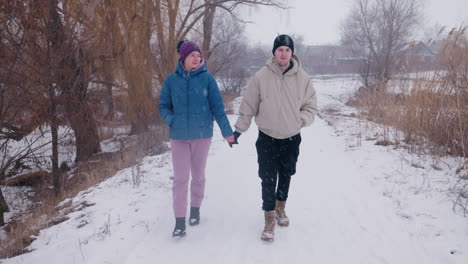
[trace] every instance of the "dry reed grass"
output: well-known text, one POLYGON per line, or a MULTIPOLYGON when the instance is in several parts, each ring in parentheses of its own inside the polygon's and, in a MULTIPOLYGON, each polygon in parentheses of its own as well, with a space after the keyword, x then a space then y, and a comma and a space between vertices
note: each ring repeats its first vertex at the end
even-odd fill
MULTIPOLYGON (((384 89, 374 89, 375 92, 370 92, 366 89, 358 90, 358 105, 364 108, 369 119, 375 122, 388 125, 403 132, 404 136, 403 141, 409 145, 414 152, 421 152, 438 156, 449 155, 467 158, 468 142, 468 47, 465 35, 466 27, 457 30, 452 30, 439 56, 436 71, 429 73, 411 73, 412 77, 408 79, 404 78, 394 80, 385 84, 384 89)), ((401 138, 394 138, 390 139, 398 142, 401 138)))
POLYGON ((239 96, 238 94, 226 93, 222 93, 223 102, 225 107, 225 110, 226 114, 234 114, 234 108, 233 103, 234 99, 238 97, 239 96))
POLYGON ((468 215, 468 97, 468 41, 466 35, 467 27, 461 27, 451 31, 439 54, 435 72, 416 73, 409 72, 410 77, 398 78, 384 84, 378 89, 359 89, 355 97, 349 102, 361 107, 369 119, 377 123, 387 125, 380 135, 383 139, 384 145, 388 144, 397 145, 404 140, 404 146, 414 153, 418 154, 431 155, 437 163, 440 157, 449 155, 456 157, 460 164, 455 173, 459 181, 450 188, 449 195, 453 197, 453 210, 459 209, 463 214, 468 215))

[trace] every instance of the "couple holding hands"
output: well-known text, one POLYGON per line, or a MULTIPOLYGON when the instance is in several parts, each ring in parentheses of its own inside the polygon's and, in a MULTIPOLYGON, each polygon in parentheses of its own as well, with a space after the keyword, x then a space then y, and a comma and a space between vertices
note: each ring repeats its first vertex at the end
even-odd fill
POLYGON ((200 47, 192 41, 181 42, 178 48, 180 56, 176 70, 166 78, 160 96, 159 111, 163 120, 171 128, 169 133, 174 173, 173 190, 173 206, 176 224, 172 236, 177 237, 186 236, 186 221, 188 197, 188 187, 190 181, 190 213, 188 221, 190 225, 198 225, 200 221, 200 207, 203 201, 205 185, 205 169, 212 136, 214 119, 218 123, 222 134, 231 147, 238 142, 239 136, 249 128, 253 116, 259 130, 256 146, 259 166, 258 174, 261 179, 262 196, 265 225, 260 239, 273 242, 275 225, 288 226, 289 220, 285 212, 285 206, 288 195, 291 176, 295 174, 301 139, 300 130, 304 127, 311 125, 317 112, 316 93, 309 76, 301 67, 299 59, 294 55, 294 42, 288 35, 280 35, 275 38, 272 51, 273 55, 249 82, 241 103, 234 133, 225 113, 222 98, 215 79, 208 71, 202 56, 200 47))

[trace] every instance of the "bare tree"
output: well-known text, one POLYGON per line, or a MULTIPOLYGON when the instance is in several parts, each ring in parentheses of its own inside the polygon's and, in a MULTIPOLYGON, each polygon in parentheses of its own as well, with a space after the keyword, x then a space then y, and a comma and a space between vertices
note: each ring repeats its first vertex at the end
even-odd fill
POLYGON ((217 26, 212 34, 212 46, 210 54, 210 71, 215 75, 229 68, 233 66, 229 64, 235 64, 242 59, 241 58, 247 48, 247 44, 245 34, 245 25, 241 23, 233 16, 218 15, 216 18, 216 22, 217 26))
POLYGON ((344 21, 341 28, 342 39, 342 43, 349 48, 357 59, 361 59, 364 62, 361 69, 361 75, 363 83, 366 87, 378 89, 379 84, 385 85, 392 76, 395 71, 397 55, 399 51, 410 39, 420 18, 421 12, 421 4, 420 0, 355 0, 350 14, 344 21))
POLYGON ((217 15, 215 21, 217 26, 212 33, 212 41, 213 45, 210 54, 210 62, 208 66, 210 67, 210 72, 217 76, 224 90, 223 92, 238 96, 246 83, 247 75, 247 68, 249 65, 243 61, 243 58, 246 54, 248 48, 245 33, 245 25, 232 16, 217 15))
POLYGON ((116 86, 115 77, 118 66, 118 62, 117 58, 122 52, 123 45, 117 38, 119 30, 118 26, 117 7, 116 1, 106 0, 102 0, 97 3, 91 22, 86 28, 86 30, 96 37, 96 45, 100 46, 101 54, 99 54, 99 65, 96 67, 101 67, 96 72, 97 82, 105 86, 105 94, 104 99, 107 104, 107 111, 105 119, 112 120, 115 114, 115 108, 113 96, 113 87, 116 86))
POLYGON ((115 46, 119 46, 123 47, 122 53, 118 58, 119 64, 119 68, 125 84, 125 91, 128 96, 128 104, 127 111, 131 125, 131 134, 140 134, 149 131, 149 125, 156 115, 155 96, 153 90, 153 76, 155 72, 156 65, 155 64, 156 60, 151 48, 151 42, 154 31, 155 12, 152 0, 141 0, 139 1, 114 1, 116 16, 118 26, 114 32, 115 46))
MULTIPOLYGON (((16 85, 20 80, 18 75, 13 72, 8 72, 8 67, 2 67, 6 64, 0 65, 0 183, 8 177, 26 172, 37 167, 36 164, 45 164, 49 157, 44 154, 49 149, 50 141, 43 142, 43 137, 42 133, 29 134, 37 122, 35 122, 37 117, 40 121, 44 113, 38 113, 46 110, 40 105, 30 105, 28 92, 24 91, 22 86, 16 85)), ((4 224, 3 214, 9 210, 1 189, 0 190, 0 225, 4 224)), ((13 68, 16 64, 11 56, 4 54, 4 46, 0 46, 0 53, 3 62, 8 62, 6 65, 13 68)), ((43 102, 38 95, 37 102, 43 102)))
POLYGON ((2 3, 0 11, 0 36, 2 40, 0 44, 0 49, 3 56, 9 63, 0 65, 0 77, 4 84, 5 91, 18 91, 10 96, 11 104, 3 104, 1 108, 6 110, 7 115, 2 116, 2 128, 6 128, 4 135, 16 140, 20 140, 42 125, 50 125, 52 134, 52 169, 55 191, 59 193, 61 185, 58 164, 58 127, 61 122, 68 122, 75 133, 75 143, 77 151, 76 160, 83 161, 100 150, 99 139, 97 128, 93 113, 87 99, 88 85, 90 78, 92 56, 95 51, 83 34, 81 21, 86 21, 85 17, 78 15, 85 13, 80 2, 73 2, 53 0, 42 0, 38 1, 10 1, 2 3), (63 117, 59 122, 59 115, 63 117))
MULTIPOLYGON (((16 1, 12 1, 7 4, 3 5, 1 11, 1 17, 5 18, 0 22, 2 40, 0 48, 3 59, 8 62, 4 67, 0 66, 0 77, 3 81, 2 88, 2 103, 0 107, 2 114, 1 123, 2 154, 1 173, 0 178, 4 177, 13 164, 20 164, 25 159, 29 159, 35 152, 29 144, 19 149, 12 154, 8 150, 9 142, 13 140, 20 141, 42 124, 48 121, 52 128, 53 146, 52 165, 58 171, 57 131, 58 123, 56 119, 56 108, 57 82, 53 80, 51 72, 51 55, 47 39, 54 36, 47 33, 47 25, 50 25, 50 11, 47 7, 48 2, 31 2, 20 5, 16 1), (42 12, 36 12, 33 16, 31 10, 42 7, 42 12)), ((56 190, 59 190, 57 180, 56 190)))
POLYGON ((218 9, 222 10, 231 14, 240 19, 234 12, 239 6, 272 6, 280 8, 285 8, 284 4, 278 0, 204 0, 160 1, 156 0, 154 5, 156 24, 157 48, 156 79, 162 84, 166 76, 170 74, 174 69, 177 61, 176 45, 179 40, 186 38, 189 33, 198 30, 202 32, 202 37, 203 41, 202 46, 205 59, 209 60, 211 48, 211 42, 213 30, 214 17, 218 9), (201 29, 198 28, 202 21, 201 29))
POLYGON ((65 100, 64 106, 65 108, 67 119, 75 133, 76 147, 77 151, 76 160, 81 161, 87 160, 90 156, 100 151, 100 141, 98 133, 96 121, 93 112, 87 99, 88 91, 88 85, 90 81, 90 66, 94 59, 93 55, 94 50, 80 30, 84 17, 79 17, 86 12, 86 5, 75 2, 64 2, 63 7, 59 9, 59 4, 58 0, 50 0, 46 6, 48 10, 48 19, 46 23, 48 41, 50 44, 50 50, 53 60, 55 72, 53 74, 65 100), (63 14, 60 14, 59 10, 63 10, 63 14))

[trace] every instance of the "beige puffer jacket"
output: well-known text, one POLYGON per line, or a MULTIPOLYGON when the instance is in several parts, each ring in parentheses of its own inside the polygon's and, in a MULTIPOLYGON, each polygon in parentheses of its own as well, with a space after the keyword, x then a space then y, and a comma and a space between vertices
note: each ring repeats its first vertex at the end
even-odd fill
POLYGON ((314 116, 318 111, 316 99, 316 93, 309 75, 301 68, 299 59, 293 55, 292 59, 293 67, 284 74, 281 71, 274 61, 274 57, 268 60, 265 66, 261 68, 249 82, 247 89, 243 97, 239 111, 239 116, 235 125, 236 131, 243 133, 249 128, 252 117, 255 117, 255 121, 260 130, 273 138, 282 139, 290 137, 299 133, 301 128, 311 125, 314 120, 314 116))

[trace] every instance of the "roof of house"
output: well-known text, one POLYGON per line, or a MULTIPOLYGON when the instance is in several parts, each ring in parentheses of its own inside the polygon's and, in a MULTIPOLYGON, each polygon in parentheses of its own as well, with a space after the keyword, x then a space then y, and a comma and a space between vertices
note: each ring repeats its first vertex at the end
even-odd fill
POLYGON ((410 53, 419 55, 423 55, 434 56, 435 54, 424 42, 414 40, 416 41, 411 41, 405 44, 399 49, 401 53, 410 53))

